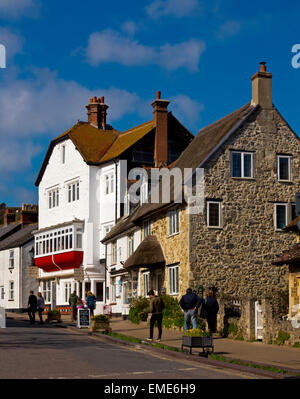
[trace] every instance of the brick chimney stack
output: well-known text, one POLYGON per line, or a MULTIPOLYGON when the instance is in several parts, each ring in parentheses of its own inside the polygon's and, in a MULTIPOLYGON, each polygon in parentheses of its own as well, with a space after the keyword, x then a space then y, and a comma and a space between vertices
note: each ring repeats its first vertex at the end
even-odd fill
POLYGON ((104 103, 104 97, 98 98, 95 95, 94 97, 90 99, 90 103, 86 106, 87 110, 88 118, 88 122, 99 129, 103 129, 104 131, 107 127, 106 120, 108 106, 104 103))
POLYGON ((20 221, 22 225, 22 226, 30 224, 37 223, 38 221, 38 209, 37 205, 31 204, 33 205, 27 204, 22 204, 22 209, 20 213, 20 221))
POLYGON ((260 70, 251 77, 252 83, 252 104, 255 105, 259 104, 263 109, 272 109, 272 74, 266 71, 266 62, 260 62, 260 70))
POLYGON ((155 128, 156 128, 155 139, 154 155, 155 167, 162 167, 167 165, 168 161, 168 110, 167 108, 170 102, 166 100, 161 100, 161 92, 157 90, 156 96, 156 100, 152 102, 153 112, 153 120, 155 128))
POLYGON ((7 224, 14 223, 16 220, 16 211, 15 209, 7 208, 5 209, 4 218, 4 225, 9 225, 7 224))

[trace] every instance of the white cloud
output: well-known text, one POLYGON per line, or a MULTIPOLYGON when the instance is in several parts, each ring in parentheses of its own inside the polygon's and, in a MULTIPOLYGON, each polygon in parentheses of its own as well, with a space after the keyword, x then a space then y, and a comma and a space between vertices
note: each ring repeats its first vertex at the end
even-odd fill
POLYGON ((182 67, 192 71, 197 71, 200 56, 205 51, 205 44, 203 40, 193 39, 173 45, 167 43, 159 47, 153 47, 142 44, 113 30, 104 30, 106 31, 92 33, 89 38, 86 53, 87 59, 90 64, 94 66, 98 66, 102 63, 115 62, 127 66, 156 65, 171 70, 177 69, 182 67))
POLYGON ((138 27, 136 23, 130 20, 128 21, 127 21, 122 24, 122 28, 123 32, 127 34, 127 35, 131 37, 135 35, 135 34, 138 29, 138 27))
POLYGON ((1 139, 0 156, 0 170, 8 172, 21 172, 25 170, 28 170, 31 166, 32 159, 41 152, 41 146, 32 142, 28 141, 22 142, 14 140, 7 139, 4 143, 1 139))
POLYGON ((37 16, 38 8, 38 7, 35 0, 1 0, 0 3, 0 17, 6 17, 15 19, 20 17, 22 16, 26 16, 34 18, 37 16))
POLYGON ((180 121, 185 123, 193 128, 197 128, 197 124, 201 121, 201 114, 205 106, 200 102, 191 98, 188 96, 183 94, 179 94, 170 98, 171 103, 169 108, 173 110, 174 115, 180 121))
POLYGON ((191 16, 200 11, 202 11, 202 7, 201 3, 197 0, 153 0, 146 8, 146 12, 150 17, 155 19, 164 16, 173 16, 178 18, 182 17, 191 16))
POLYGON ((6 52, 7 58, 11 58, 15 56, 17 53, 21 53, 24 41, 22 37, 17 34, 16 34, 8 28, 4 27, 0 27, 0 43, 4 45, 6 49, 6 52))
POLYGON ((229 20, 220 26, 216 34, 216 37, 221 40, 223 40, 229 37, 235 36, 237 34, 241 31, 242 25, 240 21, 233 20, 229 20))

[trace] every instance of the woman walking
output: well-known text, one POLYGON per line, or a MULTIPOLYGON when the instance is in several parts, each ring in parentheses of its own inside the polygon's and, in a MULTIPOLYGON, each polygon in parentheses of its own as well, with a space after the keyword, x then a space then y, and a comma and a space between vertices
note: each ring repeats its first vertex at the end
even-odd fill
POLYGON ((96 303, 96 298, 92 293, 91 291, 88 291, 87 295, 86 300, 87 305, 90 310, 90 315, 92 316, 94 315, 94 311, 96 303))
POLYGON ((44 312, 45 304, 44 299, 41 292, 38 292, 37 297, 37 308, 40 320, 40 324, 43 324, 43 320, 42 316, 43 310, 44 312))

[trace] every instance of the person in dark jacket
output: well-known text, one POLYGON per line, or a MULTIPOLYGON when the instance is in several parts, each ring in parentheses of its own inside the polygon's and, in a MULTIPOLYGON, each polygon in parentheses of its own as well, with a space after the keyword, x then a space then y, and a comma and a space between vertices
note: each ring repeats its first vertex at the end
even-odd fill
POLYGON ((202 300, 199 296, 194 293, 193 293, 191 288, 188 288, 185 295, 182 296, 179 303, 184 312, 184 331, 188 330, 190 322, 192 323, 192 328, 195 329, 197 328, 197 313, 200 306, 202 302, 202 300))
POLYGON ((76 291, 74 290, 72 294, 71 294, 69 299, 69 303, 72 308, 72 322, 76 321, 77 319, 77 309, 76 305, 77 305, 78 296, 76 295, 76 291))
POLYGON ((93 316, 94 314, 94 310, 96 306, 96 299, 95 295, 93 295, 91 291, 88 291, 86 299, 86 303, 90 311, 90 315, 93 316))
POLYGON ((205 306, 206 317, 210 333, 213 334, 216 330, 217 312, 218 314, 219 307, 218 303, 216 299, 213 295, 213 291, 209 290, 206 294, 206 298, 204 302, 205 306))
POLYGON ((43 321, 42 314, 44 310, 45 306, 45 302, 41 292, 38 292, 37 301, 37 309, 39 316, 40 320, 40 324, 43 324, 43 321))
POLYGON ((37 297, 35 296, 33 291, 30 291, 30 294, 28 300, 28 312, 30 323, 30 324, 34 324, 35 322, 35 314, 37 310, 37 297))
POLYGON ((153 335, 154 325, 157 320, 158 332, 158 337, 157 342, 161 341, 162 333, 162 321, 163 317, 162 313, 165 306, 165 305, 163 301, 160 297, 156 296, 155 295, 153 290, 148 291, 148 295, 150 298, 150 312, 152 315, 150 321, 150 337, 146 339, 149 340, 153 340, 153 335))

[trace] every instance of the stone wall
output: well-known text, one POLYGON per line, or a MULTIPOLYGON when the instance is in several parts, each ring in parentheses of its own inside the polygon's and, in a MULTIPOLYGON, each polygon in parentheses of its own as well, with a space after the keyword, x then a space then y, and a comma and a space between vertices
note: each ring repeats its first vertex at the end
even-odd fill
MULTIPOLYGON (((166 260, 166 266, 160 269, 163 281, 163 286, 166 290, 166 294, 170 294, 169 285, 169 280, 168 265, 179 264, 179 295, 174 295, 180 298, 185 293, 190 283, 189 278, 190 274, 189 261, 189 216, 186 212, 184 205, 179 205, 180 212, 179 213, 179 233, 169 236, 169 219, 168 212, 161 213, 151 218, 151 234, 156 236, 160 243, 166 260)), ((159 270, 151 271, 152 284, 151 288, 156 289, 155 284, 155 273, 159 270)), ((141 288, 142 286, 141 294, 145 295, 144 291, 143 274, 141 272, 141 288)))
POLYGON ((247 297, 254 300, 272 296, 274 292, 285 292, 288 288, 288 266, 274 266, 270 263, 280 254, 294 244, 295 237, 291 234, 274 230, 274 202, 295 202, 295 193, 299 191, 300 149, 299 140, 286 123, 276 111, 260 110, 212 156, 205 165, 205 198, 221 200, 222 228, 208 228, 206 222, 206 205, 203 214, 190 216, 190 261, 194 287, 211 285, 217 288, 217 298, 229 295, 239 298, 247 297), (254 179, 231 178, 231 151, 233 150, 254 151, 254 179), (277 181, 277 153, 292 154, 292 182, 284 183, 277 181))

